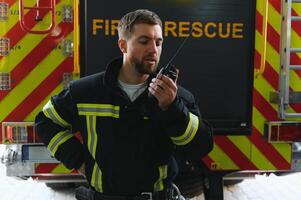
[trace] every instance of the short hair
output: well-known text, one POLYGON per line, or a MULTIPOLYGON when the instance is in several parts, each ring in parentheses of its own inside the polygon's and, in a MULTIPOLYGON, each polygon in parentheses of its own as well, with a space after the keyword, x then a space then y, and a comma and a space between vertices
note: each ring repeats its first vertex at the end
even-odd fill
POLYGON ((135 24, 141 24, 160 25, 161 29, 162 27, 162 22, 159 16, 155 13, 151 11, 144 9, 139 9, 132 12, 130 12, 123 16, 119 22, 118 27, 118 32, 119 38, 129 39, 130 38, 135 24))

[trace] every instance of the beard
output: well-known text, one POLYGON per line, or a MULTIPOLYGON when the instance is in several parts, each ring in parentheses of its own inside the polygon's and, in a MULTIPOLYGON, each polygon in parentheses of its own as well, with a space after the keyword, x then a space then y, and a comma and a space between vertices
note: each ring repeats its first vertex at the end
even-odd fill
POLYGON ((156 72, 158 66, 158 62, 155 62, 155 64, 145 63, 144 62, 145 59, 140 60, 136 59, 133 60, 133 64, 134 66, 136 71, 141 74, 152 74, 156 72))

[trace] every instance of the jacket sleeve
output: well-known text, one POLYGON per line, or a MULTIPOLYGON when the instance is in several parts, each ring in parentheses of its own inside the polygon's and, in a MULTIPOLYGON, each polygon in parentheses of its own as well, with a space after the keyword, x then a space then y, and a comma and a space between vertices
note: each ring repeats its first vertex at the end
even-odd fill
POLYGON ((42 111, 37 114, 35 121, 35 125, 36 131, 49 150, 53 156, 64 164, 67 168, 72 169, 79 169, 83 162, 83 146, 79 140, 73 135, 78 129, 78 118, 77 109, 68 89, 65 89, 60 93, 56 96, 51 97, 51 98, 44 107, 42 111))
POLYGON ((172 103, 167 111, 161 111, 160 115, 161 123, 171 140, 176 147, 176 154, 182 158, 188 161, 197 161, 206 155, 212 150, 213 146, 212 129, 210 125, 204 120, 200 117, 200 113, 197 105, 195 102, 193 95, 190 92, 186 91, 183 93, 182 91, 179 96, 179 92, 174 102, 172 103))

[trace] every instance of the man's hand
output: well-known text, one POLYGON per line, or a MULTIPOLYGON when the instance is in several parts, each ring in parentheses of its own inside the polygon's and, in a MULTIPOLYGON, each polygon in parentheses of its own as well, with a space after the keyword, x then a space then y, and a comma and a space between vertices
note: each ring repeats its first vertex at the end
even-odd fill
POLYGON ((161 74, 156 77, 157 78, 152 79, 152 81, 150 84, 149 88, 148 88, 151 93, 158 101, 158 105, 163 111, 167 110, 171 103, 175 100, 177 93, 177 86, 175 82, 167 76, 161 74))

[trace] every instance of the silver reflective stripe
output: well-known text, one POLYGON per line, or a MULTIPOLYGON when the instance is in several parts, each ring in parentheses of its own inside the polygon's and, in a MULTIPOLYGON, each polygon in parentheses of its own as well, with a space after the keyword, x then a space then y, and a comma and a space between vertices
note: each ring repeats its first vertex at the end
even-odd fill
POLYGON ((50 99, 45 106, 43 108, 43 112, 45 115, 47 117, 57 124, 61 126, 62 127, 71 127, 71 125, 67 122, 58 114, 53 105, 50 99))
POLYGON ((79 112, 88 113, 86 112, 99 113, 112 113, 113 115, 117 115, 119 114, 119 110, 115 110, 110 108, 81 108, 80 107, 79 112))
MULTIPOLYGON (((98 138, 98 136, 96 128, 96 117, 99 116, 94 113, 91 113, 92 108, 90 111, 89 108, 85 108, 80 111, 80 109, 79 108, 79 113, 86 116, 87 139, 87 143, 88 149, 90 153, 94 159, 94 161, 96 157, 96 153, 98 138)), ((97 192, 103 192, 102 187, 102 173, 97 163, 95 161, 91 178, 91 186, 94 187, 97 192)))
POLYGON ((98 136, 97 138, 96 123, 96 117, 95 115, 93 116, 86 116, 87 125, 88 137, 87 143, 89 151, 94 159, 95 159, 97 144, 98 136))
POLYGON ((91 181, 91 186, 94 187, 97 192, 103 192, 102 185, 102 173, 97 163, 95 163, 92 174, 91 181))
POLYGON ((67 131, 62 131, 56 134, 50 141, 47 147, 49 151, 50 151, 53 156, 54 156, 56 152, 60 145, 61 145, 68 140, 73 137, 73 133, 72 135, 69 130, 65 130, 67 131))
POLYGON ((155 182, 154 187, 154 191, 156 192, 164 190, 164 187, 163 180, 167 178, 168 169, 167 171, 167 165, 162 165, 164 166, 159 166, 158 169, 159 173, 159 177, 157 181, 155 182))
POLYGON ((183 135, 176 137, 171 137, 172 140, 174 144, 179 145, 185 145, 189 143, 194 137, 198 129, 199 125, 199 118, 195 115, 191 113, 189 113, 189 122, 185 131, 183 135))
POLYGON ((93 115, 106 117, 110 117, 119 118, 119 113, 120 107, 109 104, 77 104, 79 115, 93 115))

